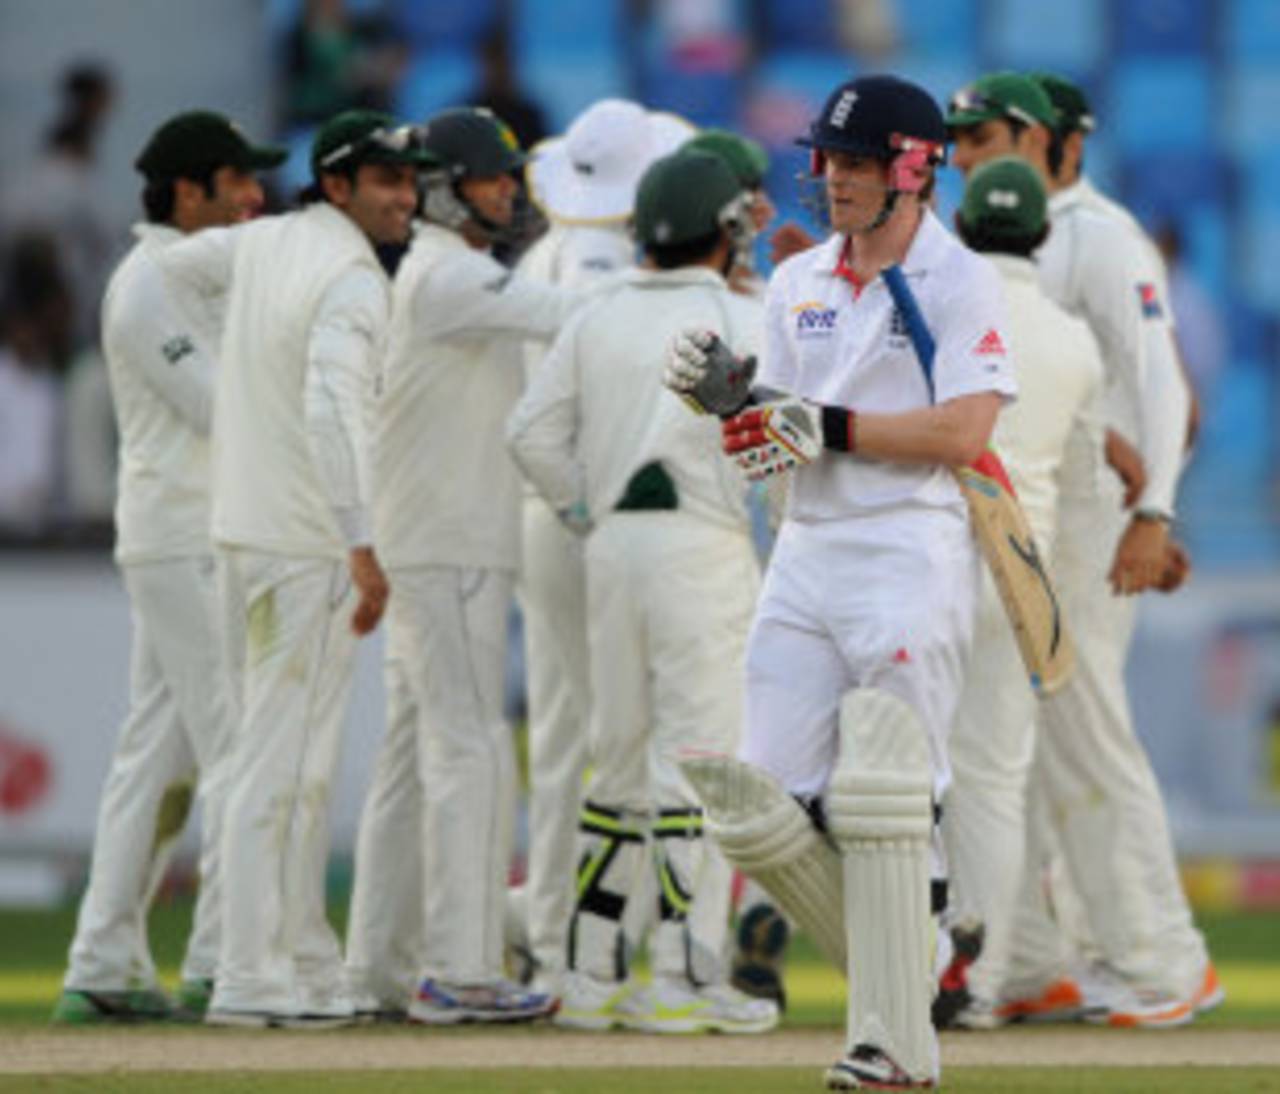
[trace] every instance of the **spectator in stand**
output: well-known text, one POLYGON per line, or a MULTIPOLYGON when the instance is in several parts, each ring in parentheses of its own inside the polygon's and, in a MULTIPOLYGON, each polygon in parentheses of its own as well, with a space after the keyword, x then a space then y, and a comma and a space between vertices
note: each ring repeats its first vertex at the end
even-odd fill
POLYGON ((1166 265, 1170 306, 1176 321, 1177 340, 1184 364, 1195 390, 1206 404, 1211 403, 1213 394, 1227 361, 1227 345, 1222 321, 1216 303, 1197 277, 1184 252, 1184 241, 1179 224, 1169 221, 1156 232, 1156 242, 1166 265))
POLYGON ((2 283, 8 287, 0 307, 0 532, 31 534, 40 532, 51 516, 59 493, 59 443, 62 395, 58 374, 65 359, 70 300, 52 247, 47 237, 31 235, 15 239, 2 283))
POLYGON ((468 105, 487 108, 513 131, 521 148, 531 149, 549 134, 543 110, 521 87, 511 54, 509 32, 499 23, 482 39, 478 51, 481 72, 480 81, 463 100, 468 105))
POLYGON ((77 350, 97 341, 99 305, 111 265, 122 243, 105 212, 96 168, 98 144, 114 101, 114 83, 108 69, 89 61, 69 67, 60 80, 61 105, 38 157, 15 176, 0 202, 0 233, 12 248, 17 239, 39 231, 52 241, 71 301, 72 348, 77 350))
POLYGON ((357 15, 348 10, 345 0, 306 0, 303 12, 285 40, 284 97, 285 122, 286 126, 311 127, 346 109, 387 110, 407 60, 407 51, 389 20, 377 14, 357 15))

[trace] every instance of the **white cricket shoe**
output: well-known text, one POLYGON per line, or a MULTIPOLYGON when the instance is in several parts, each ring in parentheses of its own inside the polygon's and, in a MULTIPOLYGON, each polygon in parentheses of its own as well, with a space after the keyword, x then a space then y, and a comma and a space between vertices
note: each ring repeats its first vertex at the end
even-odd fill
POLYGON ((564 1028, 594 1031, 605 1031, 628 1024, 624 1012, 634 991, 634 982, 629 979, 624 981, 602 980, 583 972, 569 971, 563 974, 560 984, 560 1005, 552 1019, 554 1024, 564 1028))
POLYGON ((1140 1028, 1151 1029, 1172 1028, 1189 1024, 1197 1014, 1195 998, 1181 998, 1170 992, 1145 987, 1123 976, 1110 966, 1097 961, 1077 977, 1086 1003, 1085 1021, 1120 1028, 1140 1028))
POLYGON ((626 1024, 628 1028, 648 1032, 676 1034, 710 1032, 752 1034, 768 1032, 777 1026, 781 1012, 774 1001, 750 996, 726 983, 696 986, 681 978, 659 977, 638 992, 627 1009, 626 1024))
POLYGON ((935 1086, 933 1078, 915 1079, 902 1069, 893 1059, 880 1049, 868 1044, 859 1044, 824 1072, 824 1080, 827 1090, 854 1090, 859 1089, 894 1090, 927 1089, 935 1086))
POLYGON ((552 997, 527 990, 509 981, 503 980, 474 985, 453 984, 432 978, 422 980, 415 998, 409 1003, 408 1016, 411 1022, 430 1025, 450 1025, 464 1023, 510 1023, 530 1021, 553 1014, 558 1001, 552 997))

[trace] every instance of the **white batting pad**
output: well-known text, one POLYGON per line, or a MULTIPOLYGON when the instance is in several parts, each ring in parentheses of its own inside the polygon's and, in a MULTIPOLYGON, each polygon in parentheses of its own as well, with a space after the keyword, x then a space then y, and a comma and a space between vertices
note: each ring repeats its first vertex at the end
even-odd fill
POLYGON ((850 992, 847 1022, 848 1047, 866 1043, 881 1049, 916 1080, 936 1077, 938 1070, 937 1043, 929 1015, 934 992, 930 898, 929 840, 932 823, 932 775, 926 731, 912 709, 894 696, 869 688, 848 693, 841 704, 839 756, 826 798, 828 822, 840 851, 843 865, 850 992))
POLYGON ((706 809, 706 831, 714 838, 728 861, 760 884, 792 920, 811 937, 822 953, 843 973, 846 967, 841 860, 829 842, 815 829, 807 813, 772 776, 758 768, 727 756, 683 756, 679 765, 706 809))

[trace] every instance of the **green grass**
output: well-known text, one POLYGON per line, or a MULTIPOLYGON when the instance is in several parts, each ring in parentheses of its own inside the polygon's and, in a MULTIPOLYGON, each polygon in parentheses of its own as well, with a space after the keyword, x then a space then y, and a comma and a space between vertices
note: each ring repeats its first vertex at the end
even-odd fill
MULTIPOLYGON (((1208 914, 1198 918, 1228 993, 1228 1003, 1202 1021, 1207 1025, 1239 1028, 1280 1026, 1280 917, 1273 913, 1208 914)), ((51 910, 0 910, 0 1024, 44 1024, 58 992, 77 911, 71 905, 51 910)), ((821 961, 803 937, 794 945, 787 977, 791 1005, 785 1020, 788 1026, 835 1028, 843 1022, 843 981, 821 961)), ((154 956, 167 982, 175 983, 191 918, 192 904, 188 897, 180 895, 158 901, 152 914, 151 935, 154 956)), ((340 933, 345 925, 345 902, 333 905, 332 919, 340 933)))
MULTIPOLYGON (((13 1091, 86 1092, 114 1094, 180 1091, 184 1094, 230 1091, 281 1094, 371 1094, 419 1094, 483 1094, 487 1092, 534 1094, 651 1094, 656 1090, 677 1094, 754 1094, 758 1092, 814 1092, 820 1089, 820 1067, 751 1069, 713 1068, 673 1071, 661 1068, 484 1070, 368 1071, 357 1073, 149 1073, 0 1077, 0 1094, 13 1091)), ((1201 1069, 1197 1068, 956 1068, 947 1069, 944 1089, 952 1094, 1024 1094, 1092 1094, 1103 1091, 1113 1094, 1226 1094, 1280 1091, 1280 1074, 1264 1068, 1201 1069)))

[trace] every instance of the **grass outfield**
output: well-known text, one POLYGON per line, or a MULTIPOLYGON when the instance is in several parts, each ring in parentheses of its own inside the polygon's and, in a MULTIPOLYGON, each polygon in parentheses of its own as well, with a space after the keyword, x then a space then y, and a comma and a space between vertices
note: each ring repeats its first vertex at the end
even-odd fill
MULTIPOLYGON (((1227 1004, 1200 1021, 1204 1024, 1241 1028, 1275 1026, 1280 1037, 1280 915, 1272 913, 1202 915, 1199 919, 1228 995, 1227 1004)), ((0 909, 0 1023, 44 1024, 57 996, 75 921, 74 906, 45 911, 0 909)), ((800 939, 788 970, 789 1008, 785 1023, 792 1027, 837 1027, 843 1023, 843 988, 841 979, 800 939)), ((165 982, 174 985, 193 906, 188 899, 159 901, 152 915, 152 949, 165 982)), ((335 923, 341 930, 344 907, 335 910, 335 923)))
MULTIPOLYGON (((176 1091, 189 1094, 230 1091, 281 1094, 370 1094, 371 1090, 383 1094, 485 1094, 491 1092, 519 1092, 523 1094, 648 1094, 660 1090, 673 1094, 754 1094, 758 1092, 800 1092, 811 1094, 820 1089, 820 1068, 758 1068, 745 1075, 741 1069, 711 1068, 681 1071, 676 1077, 666 1068, 478 1071, 444 1070, 363 1072, 357 1075, 308 1072, 260 1074, 236 1071, 219 1074, 164 1073, 105 1075, 0 1076, 0 1093, 23 1091, 94 1092, 98 1094, 147 1094, 176 1091)), ((1198 1068, 1080 1068, 1067 1069, 1031 1068, 951 1068, 946 1071, 944 1089, 955 1094, 1092 1094, 1099 1091, 1117 1094, 1227 1094, 1280 1091, 1280 1078, 1274 1070, 1259 1068, 1204 1069, 1198 1068)))
MULTIPOLYGON (((59 987, 75 918, 74 907, 48 911, 0 910, 0 1071, 25 1069, 27 1074, 0 1074, 0 1092, 168 1092, 272 1091, 282 1094, 393 1094, 397 1092, 563 1094, 745 1094, 820 1090, 829 1030, 835 1048, 843 1021, 843 982, 802 941, 794 950, 787 977, 792 1004, 783 1023, 793 1038, 815 1037, 800 1054, 786 1051, 787 1034, 736 1048, 734 1038, 707 1039, 706 1061, 719 1063, 737 1058, 739 1066, 678 1066, 668 1050, 666 1067, 648 1066, 663 1060, 663 1039, 654 1039, 652 1053, 636 1056, 633 1044, 610 1051, 608 1037, 575 1055, 539 1031, 525 1031, 530 1040, 484 1040, 482 1068, 440 1067, 466 1061, 444 1051, 459 1038, 501 1036, 480 1030, 426 1033, 403 1027, 302 1036, 304 1044, 273 1056, 264 1050, 281 1045, 275 1034, 260 1034, 210 1059, 241 1070, 212 1070, 198 1051, 228 1035, 223 1031, 158 1026, 115 1033, 101 1050, 89 1040, 98 1030, 45 1029, 59 987), (332 1071, 304 1070, 328 1067, 309 1047, 312 1036, 341 1053, 332 1071), (21 1044, 36 1038, 46 1053, 36 1064, 21 1044), (178 1046, 180 1037, 194 1037, 190 1057, 178 1046), (176 1049, 193 1071, 154 1070, 185 1066, 172 1056, 176 1049), (756 1067, 749 1048, 770 1049, 756 1067), (11 1062, 28 1061, 5 1069, 7 1032, 11 1062), (439 1053, 424 1038, 441 1038, 439 1053)), ((1225 1092, 1280 1092, 1280 1068, 1249 1066, 1192 1067, 1190 1061, 1265 1062, 1273 1053, 1238 1055, 1230 1046, 1280 1038, 1280 915, 1206 915, 1200 918, 1228 994, 1227 1004, 1196 1023, 1194 1045, 1209 1047, 1182 1066, 1162 1066, 1179 1058, 1166 1034, 1076 1030, 1081 1066, 1040 1066, 1077 1059, 1074 1040, 1066 1053, 1047 1053, 1022 1031, 1015 1032, 1016 1057, 993 1052, 994 1043, 974 1034, 947 1043, 946 1091, 1045 1094, 1112 1092, 1198 1094, 1225 1092), (1136 1046, 1169 1045, 1169 1054, 1103 1055, 1099 1045, 1117 1046, 1116 1037, 1136 1046)), ((152 945, 165 982, 173 985, 192 911, 189 900, 161 901, 152 917, 152 945)), ((686 1059, 704 1060, 701 1050, 686 1059)))

